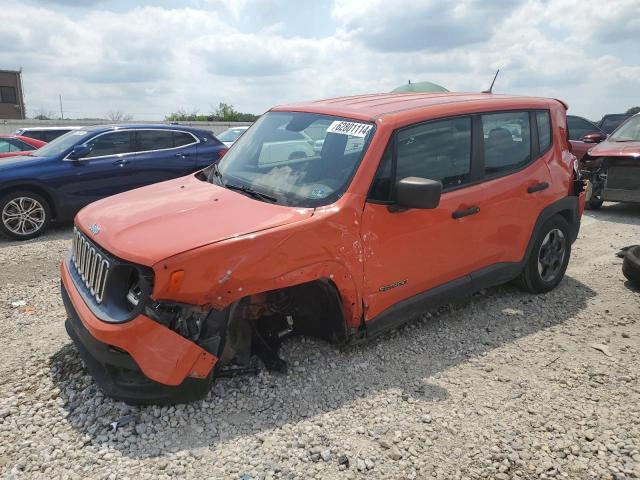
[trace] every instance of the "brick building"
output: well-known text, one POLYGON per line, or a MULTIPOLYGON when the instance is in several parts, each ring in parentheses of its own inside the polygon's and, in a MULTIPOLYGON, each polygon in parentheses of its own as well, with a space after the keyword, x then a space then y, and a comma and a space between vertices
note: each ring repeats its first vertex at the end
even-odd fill
POLYGON ((25 119, 25 110, 22 85, 21 71, 4 70, 0 70, 0 119, 25 119))

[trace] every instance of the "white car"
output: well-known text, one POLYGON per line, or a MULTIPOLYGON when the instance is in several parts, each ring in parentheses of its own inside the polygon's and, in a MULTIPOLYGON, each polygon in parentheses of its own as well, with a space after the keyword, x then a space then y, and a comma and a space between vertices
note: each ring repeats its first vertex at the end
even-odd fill
POLYGON ((250 126, 240 126, 238 127, 233 127, 226 130, 219 135, 215 135, 218 140, 224 143, 225 146, 230 147, 250 126))
POLYGON ((27 127, 16 130, 15 134, 32 138, 43 141, 48 143, 54 139, 73 130, 84 128, 80 126, 52 126, 50 127, 27 127))

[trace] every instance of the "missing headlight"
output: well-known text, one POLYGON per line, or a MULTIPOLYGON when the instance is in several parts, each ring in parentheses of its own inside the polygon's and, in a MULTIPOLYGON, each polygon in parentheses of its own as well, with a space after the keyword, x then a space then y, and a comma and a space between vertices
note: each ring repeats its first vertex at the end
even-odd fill
POLYGON ((156 302, 149 305, 145 308, 145 315, 169 328, 184 337, 192 341, 196 341, 200 338, 202 331, 203 323, 207 318, 209 311, 204 310, 197 306, 185 304, 164 302, 156 302))

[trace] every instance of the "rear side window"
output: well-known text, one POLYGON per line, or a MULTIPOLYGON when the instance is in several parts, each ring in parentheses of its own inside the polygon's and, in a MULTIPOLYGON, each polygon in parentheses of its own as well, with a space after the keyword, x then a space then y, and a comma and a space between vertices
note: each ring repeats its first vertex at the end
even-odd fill
POLYGON ((412 176, 441 181, 444 189, 456 187, 468 182, 471 170, 471 117, 462 117, 430 122, 398 131, 396 138, 396 181, 412 176))
POLYGON ((144 151, 159 150, 173 148, 173 132, 169 130, 141 130, 137 132, 137 151, 144 151))
POLYGON ((87 142, 86 144, 92 148, 91 152, 85 158, 122 154, 131 152, 130 131, 120 131, 103 134, 87 142))
POLYGON ((539 152, 545 152, 551 143, 551 127, 550 116, 548 111, 535 111, 538 134, 539 152))
POLYGON ((44 141, 43 138, 42 132, 38 131, 31 131, 27 130, 27 131, 20 133, 18 133, 22 136, 23 136, 39 140, 44 141))
POLYGON ((531 160, 531 130, 528 112, 517 111, 501 113, 483 114, 481 118, 484 142, 485 175, 489 176, 498 175, 509 171, 518 169, 526 165, 531 160))
POLYGON ((191 134, 184 132, 173 132, 174 147, 179 147, 195 143, 196 140, 194 138, 191 134))

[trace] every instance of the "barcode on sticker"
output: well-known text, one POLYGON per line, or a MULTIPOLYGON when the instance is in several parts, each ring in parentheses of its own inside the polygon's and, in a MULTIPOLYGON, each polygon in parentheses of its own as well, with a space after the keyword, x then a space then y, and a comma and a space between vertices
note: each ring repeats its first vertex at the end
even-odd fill
POLYGON ((373 126, 369 124, 355 122, 341 121, 334 121, 327 130, 327 133, 334 133, 348 135, 358 137, 365 137, 370 130, 373 126))

